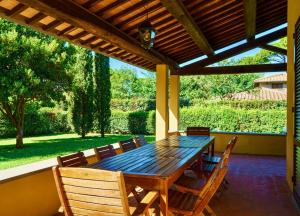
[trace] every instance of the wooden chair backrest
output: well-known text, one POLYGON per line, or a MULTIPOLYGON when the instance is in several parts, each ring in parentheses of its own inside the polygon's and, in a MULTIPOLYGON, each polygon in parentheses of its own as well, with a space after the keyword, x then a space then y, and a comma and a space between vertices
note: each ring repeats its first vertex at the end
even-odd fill
POLYGON ((79 152, 65 156, 58 156, 57 159, 58 163, 60 167, 82 167, 87 165, 88 163, 85 157, 83 152, 79 152))
POLYGON ((60 201, 64 209, 65 216, 82 215, 101 215, 105 216, 120 215, 130 215, 123 174, 120 172, 115 172, 103 170, 84 168, 58 167, 53 167, 53 171, 56 185, 58 192, 60 201))
POLYGON ((134 138, 134 141, 137 147, 140 147, 148 144, 148 143, 145 139, 144 135, 139 135, 139 136, 134 138))
POLYGON ((106 158, 111 157, 116 155, 116 152, 113 146, 111 145, 106 145, 108 146, 98 147, 94 148, 95 153, 98 160, 101 160, 106 158))
POLYGON ((187 127, 187 131, 186 132, 187 136, 210 136, 210 128, 208 127, 187 127))
POLYGON ((122 152, 126 152, 134 149, 137 148, 137 147, 134 141, 132 140, 134 139, 128 139, 130 140, 120 141, 119 142, 120 147, 122 151, 122 152))
POLYGON ((171 136, 181 136, 181 133, 179 131, 176 131, 172 132, 168 132, 168 136, 170 137, 171 136))
POLYGON ((227 152, 225 157, 224 153, 223 156, 221 160, 217 165, 212 174, 207 181, 203 188, 200 192, 198 198, 196 206, 196 208, 193 215, 199 215, 209 203, 211 199, 217 191, 219 187, 223 181, 227 172, 228 168, 225 162, 227 156, 227 152))

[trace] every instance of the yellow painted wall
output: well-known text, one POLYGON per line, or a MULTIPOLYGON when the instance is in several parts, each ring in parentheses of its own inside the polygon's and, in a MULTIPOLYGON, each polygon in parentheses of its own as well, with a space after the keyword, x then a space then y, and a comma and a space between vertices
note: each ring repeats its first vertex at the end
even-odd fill
POLYGON ((215 136, 215 152, 223 152, 227 144, 232 137, 236 135, 238 136, 238 140, 236 145, 232 153, 243 154, 266 155, 271 155, 284 156, 286 147, 286 136, 272 135, 266 135, 248 134, 244 134, 236 133, 238 134, 230 133, 212 133, 212 136, 215 136))
POLYGON ((50 216, 55 214, 60 205, 59 200, 56 189, 53 176, 51 168, 47 170, 20 178, 7 182, 0 183, 0 216, 50 216))
POLYGON ((287 180, 290 187, 292 190, 293 163, 293 140, 294 126, 292 108, 294 105, 294 83, 295 79, 294 72, 294 43, 293 34, 295 29, 295 25, 300 15, 300 0, 288 0, 288 60, 287 71, 288 83, 287 81, 288 86, 288 90, 287 94, 288 96, 287 123, 287 145, 286 149, 287 161, 287 180))

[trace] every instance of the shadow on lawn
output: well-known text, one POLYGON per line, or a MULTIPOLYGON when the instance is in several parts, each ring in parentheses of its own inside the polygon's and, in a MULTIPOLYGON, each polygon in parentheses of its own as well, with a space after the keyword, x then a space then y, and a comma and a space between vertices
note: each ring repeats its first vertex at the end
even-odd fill
MULTIPOLYGON (((25 144, 23 149, 16 149, 14 145, 10 144, 6 145, 0 145, 0 161, 4 161, 6 162, 16 160, 28 159, 33 157, 44 158, 44 159, 57 156, 71 153, 75 152, 90 149, 99 146, 115 143, 121 140, 125 140, 131 138, 131 135, 108 135, 104 138, 97 136, 91 136, 84 139, 79 137, 69 138, 63 138, 44 140, 40 139, 40 141, 37 136, 32 143, 25 144)), ((154 140, 151 137, 150 140, 154 140)))

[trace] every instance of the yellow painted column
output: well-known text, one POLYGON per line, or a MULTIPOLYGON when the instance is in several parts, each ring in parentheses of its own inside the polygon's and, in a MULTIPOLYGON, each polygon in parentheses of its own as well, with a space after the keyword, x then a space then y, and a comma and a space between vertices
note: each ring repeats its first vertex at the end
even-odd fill
POLYGON ((180 103, 179 104, 180 85, 180 76, 176 75, 171 75, 170 78, 169 102, 169 130, 170 132, 174 132, 179 130, 179 109, 180 103))
POLYGON ((292 181, 293 171, 293 162, 294 130, 294 115, 292 111, 292 107, 294 106, 294 98, 295 84, 294 86, 295 79, 294 72, 295 74, 294 67, 294 40, 293 35, 295 31, 295 25, 300 15, 300 7, 299 0, 288 0, 288 31, 287 35, 288 43, 288 51, 287 58, 288 56, 287 74, 287 144, 286 148, 287 166, 287 178, 288 184, 291 190, 293 185, 292 181))
POLYGON ((169 70, 167 65, 163 64, 158 64, 156 67, 156 140, 160 140, 166 138, 168 134, 168 126, 169 122, 168 111, 168 76, 169 70))

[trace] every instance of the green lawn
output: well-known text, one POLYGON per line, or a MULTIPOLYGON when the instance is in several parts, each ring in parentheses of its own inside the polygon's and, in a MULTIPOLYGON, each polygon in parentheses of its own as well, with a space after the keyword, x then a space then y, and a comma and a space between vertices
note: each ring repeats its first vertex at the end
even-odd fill
MULTIPOLYGON (((125 140, 132 137, 131 135, 108 135, 104 138, 100 138, 98 135, 94 134, 87 136, 84 140, 75 134, 61 134, 57 135, 53 135, 24 138, 24 142, 25 146, 23 149, 15 149, 15 139, 11 138, 7 139, 0 139, 0 170, 34 162, 46 159, 57 156, 72 153, 81 150, 85 150, 90 149, 94 147, 99 146, 115 143, 121 140, 125 140)), ((154 141, 154 136, 146 136, 146 139, 150 142, 154 141)))

